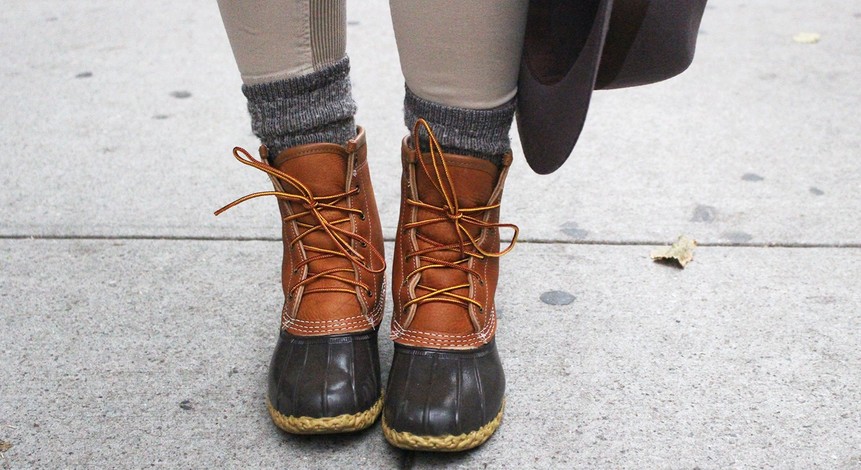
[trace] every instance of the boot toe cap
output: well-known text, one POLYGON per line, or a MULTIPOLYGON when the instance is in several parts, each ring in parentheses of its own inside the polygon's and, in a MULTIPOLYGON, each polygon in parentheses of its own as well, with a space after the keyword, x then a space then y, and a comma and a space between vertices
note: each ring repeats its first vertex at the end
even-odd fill
POLYGON ((347 335, 311 337, 298 337, 282 331, 270 364, 268 380, 268 401, 274 410, 287 417, 299 417, 322 418, 361 413, 373 408, 380 398, 380 369, 377 348, 377 332, 373 331, 347 335))
POLYGON ((462 351, 426 349, 396 345, 384 406, 384 422, 387 427, 399 433, 407 433, 418 436, 457 436, 477 431, 498 417, 502 409, 505 384, 503 369, 496 349, 495 340, 477 349, 462 351))

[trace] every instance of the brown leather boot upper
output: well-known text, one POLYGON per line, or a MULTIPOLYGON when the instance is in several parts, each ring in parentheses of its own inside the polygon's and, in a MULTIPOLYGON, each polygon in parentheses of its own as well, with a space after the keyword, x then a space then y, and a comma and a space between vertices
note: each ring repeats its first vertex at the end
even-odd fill
MULTIPOLYGON (((505 155, 501 167, 480 158, 443 153, 427 127, 431 140, 431 151, 423 153, 405 138, 402 144, 403 175, 400 220, 396 241, 393 271, 393 285, 394 309, 392 323, 392 338, 397 344, 438 349, 471 349, 490 342, 496 332, 496 316, 494 298, 498 275, 498 257, 510 250, 515 242, 500 252, 500 228, 512 228, 516 241, 517 228, 509 224, 499 224, 499 207, 505 178, 512 159, 510 153, 505 155)), ((418 141, 418 125, 411 141, 418 141)))
POLYGON ((277 198, 283 222, 282 229, 284 252, 282 270, 282 282, 285 299, 282 315, 282 330, 294 336, 317 336, 360 332, 376 328, 381 321, 384 309, 384 276, 383 239, 368 167, 365 134, 363 129, 359 128, 357 137, 344 146, 335 144, 312 144, 289 148, 271 159, 265 146, 260 149, 260 162, 241 149, 233 154, 242 162, 266 172, 272 180, 276 191, 252 194, 231 203, 219 212, 252 197, 273 195, 277 198))

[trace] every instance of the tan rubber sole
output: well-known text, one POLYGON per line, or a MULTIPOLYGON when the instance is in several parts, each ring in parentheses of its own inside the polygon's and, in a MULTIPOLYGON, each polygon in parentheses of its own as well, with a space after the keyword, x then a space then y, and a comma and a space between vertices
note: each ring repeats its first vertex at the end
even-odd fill
POLYGON ((501 424, 505 405, 504 399, 500 411, 494 419, 477 430, 468 433, 457 435, 428 436, 396 431, 388 426, 384 417, 382 421, 382 428, 387 441, 396 447, 409 450, 444 452, 455 452, 468 450, 479 446, 488 440, 501 424))
POLYGON ((316 418, 303 416, 298 417, 284 415, 274 408, 267 397, 266 402, 271 418, 277 427, 289 433, 306 435, 317 434, 328 434, 353 432, 362 430, 372 425, 380 414, 382 410, 384 397, 382 395, 379 399, 370 409, 354 414, 345 414, 333 417, 316 418))

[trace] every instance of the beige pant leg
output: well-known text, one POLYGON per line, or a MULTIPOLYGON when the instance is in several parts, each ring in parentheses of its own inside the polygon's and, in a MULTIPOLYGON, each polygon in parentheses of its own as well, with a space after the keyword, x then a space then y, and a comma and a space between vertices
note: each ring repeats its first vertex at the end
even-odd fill
POLYGON ((527 13, 528 0, 390 0, 390 6, 403 75, 410 90, 423 99, 449 106, 476 109, 494 108, 510 101, 515 95, 527 13))
POLYGON ((231 46, 244 83, 249 85, 280 80, 309 73, 336 62, 345 56, 346 44, 346 0, 218 0, 218 4, 231 46))

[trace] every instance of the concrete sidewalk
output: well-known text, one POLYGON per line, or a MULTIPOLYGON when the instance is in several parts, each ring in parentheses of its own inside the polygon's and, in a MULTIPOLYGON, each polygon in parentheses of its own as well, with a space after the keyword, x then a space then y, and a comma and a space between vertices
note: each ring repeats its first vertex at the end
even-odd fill
MULTIPOLYGON (((239 196, 267 188, 268 180, 234 161, 228 152, 235 145, 255 148, 230 50, 213 1, 71 2, 50 0, 8 4, 0 21, 2 92, 0 214, 0 468, 113 467, 275 467, 304 468, 452 466, 466 468, 861 468, 861 87, 861 8, 846 2, 712 0, 705 16, 695 64, 685 75, 650 87, 595 94, 587 127, 570 162, 559 172, 543 177, 530 173, 517 148, 502 219, 520 225, 523 241, 501 262, 499 343, 508 378, 508 404, 502 428, 484 447, 462 455, 404 453, 387 445, 378 426, 354 436, 299 438, 276 431, 263 406, 265 372, 278 327, 280 250, 277 211, 272 201, 249 203, 215 219, 211 211, 239 196), (684 233, 703 243, 685 271, 650 262, 648 252, 684 233), (822 34, 818 44, 799 44, 791 38, 802 31, 822 34)), ((368 129, 371 167, 387 238, 397 222, 402 84, 386 1, 350 2, 349 45, 360 123, 368 129)), ((383 364, 391 359, 391 343, 382 340, 383 364)))

